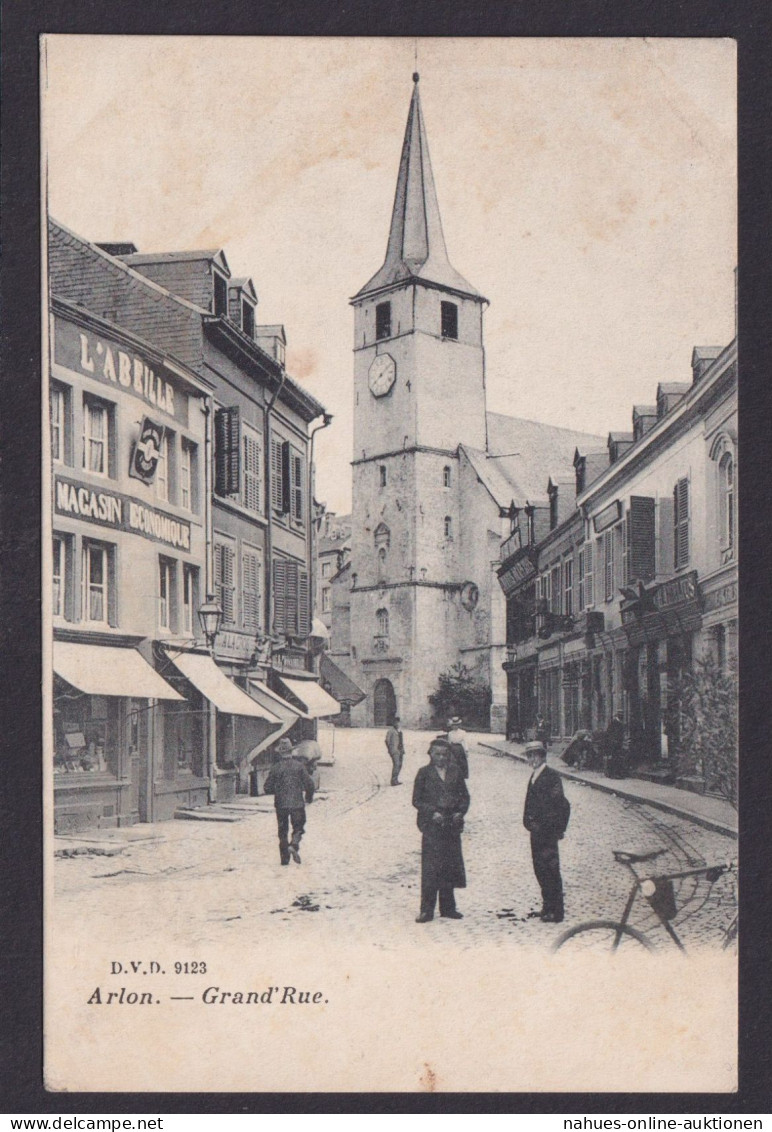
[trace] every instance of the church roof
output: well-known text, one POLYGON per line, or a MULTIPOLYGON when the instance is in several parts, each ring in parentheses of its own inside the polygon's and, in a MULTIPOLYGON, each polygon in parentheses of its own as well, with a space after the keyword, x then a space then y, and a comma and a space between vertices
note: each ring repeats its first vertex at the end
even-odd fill
POLYGON ((415 279, 442 286, 476 298, 483 298, 450 264, 446 249, 419 95, 418 78, 416 73, 402 150, 393 210, 385 261, 380 269, 357 294, 356 298, 403 281, 415 279))
POLYGON ((552 475, 553 480, 572 467, 575 449, 604 445, 605 438, 543 423, 489 412, 487 416, 488 436, 488 452, 462 446, 478 477, 500 507, 508 507, 512 499, 519 508, 529 503, 546 502, 548 482, 552 475))

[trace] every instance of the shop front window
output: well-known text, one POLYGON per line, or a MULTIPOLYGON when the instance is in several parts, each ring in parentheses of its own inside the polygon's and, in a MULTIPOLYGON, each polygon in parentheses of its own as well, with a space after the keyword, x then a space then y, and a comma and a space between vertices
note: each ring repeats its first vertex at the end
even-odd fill
POLYGON ((57 680, 54 695, 54 769, 57 774, 118 774, 119 722, 119 699, 112 697, 78 695, 70 688, 57 680))

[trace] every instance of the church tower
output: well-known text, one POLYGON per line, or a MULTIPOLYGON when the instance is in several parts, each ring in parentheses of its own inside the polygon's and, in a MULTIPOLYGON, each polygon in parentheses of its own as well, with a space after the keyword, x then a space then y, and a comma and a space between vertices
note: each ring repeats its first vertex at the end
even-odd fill
POLYGON ((487 301, 450 265, 444 239, 421 107, 416 73, 400 161, 392 216, 384 264, 351 300, 355 313, 353 494, 350 615, 351 621, 351 675, 367 693, 358 722, 382 727, 396 710, 405 726, 428 725, 431 712, 427 697, 436 688, 438 675, 459 660, 459 608, 464 588, 464 529, 459 503, 459 443, 483 452, 487 446, 482 314, 487 301))

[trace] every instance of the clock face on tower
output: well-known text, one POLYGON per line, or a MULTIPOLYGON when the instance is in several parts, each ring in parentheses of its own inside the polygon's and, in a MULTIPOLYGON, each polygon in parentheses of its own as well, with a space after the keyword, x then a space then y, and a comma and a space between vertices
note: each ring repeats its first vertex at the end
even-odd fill
POLYGON ((385 396, 391 389, 394 383, 396 375, 396 364, 391 354, 385 353, 376 357, 369 368, 368 377, 368 382, 371 393, 376 397, 385 396))

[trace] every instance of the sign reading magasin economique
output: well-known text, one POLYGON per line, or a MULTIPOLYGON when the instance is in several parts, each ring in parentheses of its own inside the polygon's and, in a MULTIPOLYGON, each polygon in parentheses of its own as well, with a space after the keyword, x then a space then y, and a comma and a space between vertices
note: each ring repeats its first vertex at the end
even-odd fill
POLYGON ((189 523, 120 493, 110 491, 96 490, 62 476, 54 476, 54 506, 57 514, 79 518, 99 525, 130 532, 189 552, 191 545, 191 527, 189 523))

